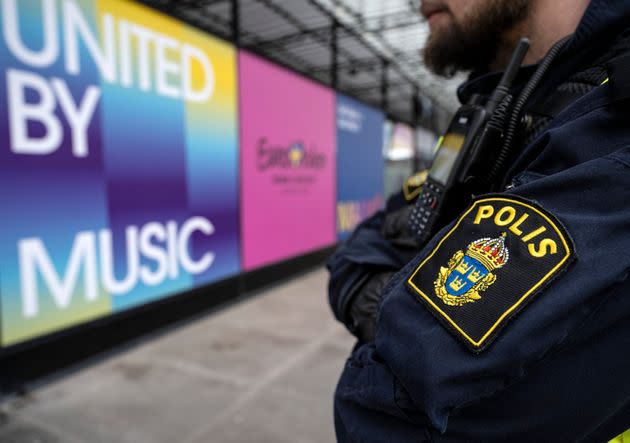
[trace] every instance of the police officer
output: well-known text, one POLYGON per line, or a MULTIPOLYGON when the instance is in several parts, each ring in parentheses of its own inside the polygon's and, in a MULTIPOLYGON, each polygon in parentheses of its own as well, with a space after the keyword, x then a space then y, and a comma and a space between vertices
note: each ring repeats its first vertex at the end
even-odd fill
POLYGON ((329 297, 334 313, 360 340, 344 367, 335 396, 335 425, 339 442, 495 441, 607 441, 630 427, 630 359, 625 354, 630 344, 630 36, 630 1, 592 0, 425 0, 421 7, 432 31, 425 52, 425 62, 438 73, 472 69, 471 79, 457 91, 462 102, 489 101, 521 35, 530 38, 531 46, 507 98, 501 102, 507 117, 498 144, 507 140, 509 151, 479 157, 476 171, 488 171, 491 192, 476 194, 424 243, 402 226, 417 205, 396 204, 361 225, 329 262, 330 276, 329 297))

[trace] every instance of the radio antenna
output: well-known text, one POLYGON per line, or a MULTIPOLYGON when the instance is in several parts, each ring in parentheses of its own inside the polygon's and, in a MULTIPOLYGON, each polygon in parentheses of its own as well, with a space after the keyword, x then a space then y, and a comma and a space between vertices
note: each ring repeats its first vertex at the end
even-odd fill
POLYGON ((486 107, 488 114, 491 114, 507 95, 527 53, 530 47, 530 40, 524 37, 519 40, 519 41, 513 53, 510 61, 497 87, 488 100, 486 107))

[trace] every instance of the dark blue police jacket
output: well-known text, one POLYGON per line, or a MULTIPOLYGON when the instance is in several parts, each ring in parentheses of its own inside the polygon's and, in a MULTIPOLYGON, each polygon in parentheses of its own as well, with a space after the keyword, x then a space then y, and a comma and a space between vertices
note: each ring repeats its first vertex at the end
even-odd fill
MULTIPOLYGON (((480 197, 465 214, 446 227, 408 262, 385 244, 379 257, 377 236, 367 236, 363 257, 360 248, 353 252, 357 261, 377 262, 388 268, 403 267, 386 286, 378 317, 375 343, 357 345, 347 362, 335 393, 335 424, 339 442, 498 441, 605 441, 630 428, 630 353, 630 100, 621 94, 630 77, 611 71, 610 80, 568 106, 533 143, 524 148, 511 173, 511 186, 502 194, 480 197)), ((630 23, 630 1, 593 0, 568 46, 545 77, 542 87, 560 83, 601 55, 630 23)), ((470 92, 488 78, 482 77, 464 86, 470 92)))

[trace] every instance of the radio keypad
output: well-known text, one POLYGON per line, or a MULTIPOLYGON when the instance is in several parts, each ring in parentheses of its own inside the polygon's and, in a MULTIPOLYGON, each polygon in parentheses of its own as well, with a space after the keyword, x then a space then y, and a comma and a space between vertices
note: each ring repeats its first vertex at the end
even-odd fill
POLYGON ((410 221, 412 229, 419 240, 423 242, 427 240, 431 232, 431 227, 433 224, 433 220, 437 215, 437 211, 439 204, 439 199, 442 193, 442 187, 429 181, 424 184, 416 202, 410 221))

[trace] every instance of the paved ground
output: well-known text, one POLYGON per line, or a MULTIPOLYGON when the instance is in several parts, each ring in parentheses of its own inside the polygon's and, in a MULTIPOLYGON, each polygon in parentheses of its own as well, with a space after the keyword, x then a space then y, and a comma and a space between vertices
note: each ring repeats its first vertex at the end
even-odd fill
POLYGON ((325 299, 326 274, 324 270, 316 270, 265 292, 244 302, 181 327, 37 388, 24 397, 11 400, 2 406, 5 413, 0 420, 0 443, 102 442, 227 443, 258 442, 281 443, 333 442, 332 396, 336 379, 353 343, 348 334, 334 322, 325 299))

